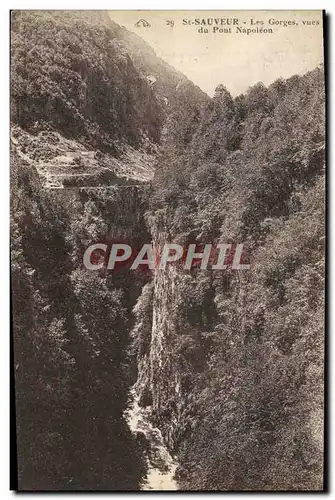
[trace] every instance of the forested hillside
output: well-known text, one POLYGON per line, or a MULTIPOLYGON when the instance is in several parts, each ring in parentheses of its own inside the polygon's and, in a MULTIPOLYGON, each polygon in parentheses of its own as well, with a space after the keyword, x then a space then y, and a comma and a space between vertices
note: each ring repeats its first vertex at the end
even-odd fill
POLYGON ((178 243, 245 243, 250 270, 202 271, 172 271, 163 277, 158 269, 154 280, 155 291, 151 307, 146 290, 136 309, 142 322, 152 306, 155 326, 150 332, 147 328, 134 330, 140 359, 149 359, 151 364, 142 375, 143 402, 153 402, 154 417, 179 460, 178 478, 182 489, 249 490, 322 489, 323 441, 324 214, 324 109, 323 68, 318 68, 308 74, 274 82, 268 89, 260 83, 234 99, 221 84, 217 87, 215 95, 205 108, 191 140, 183 137, 162 152, 156 172, 148 221, 158 245, 161 236, 178 243))
MULTIPOLYGON (((38 131, 48 128, 55 129, 67 137, 75 138, 97 149, 116 154, 120 153, 125 143, 139 148, 146 140, 158 143, 167 110, 163 97, 171 98, 171 103, 176 105, 175 88, 180 81, 187 82, 186 78, 157 57, 152 50, 136 35, 131 36, 110 19, 105 11, 14 11, 12 15, 11 66, 11 97, 12 119, 23 128, 38 131), (157 77, 157 85, 152 89, 146 78, 152 74, 157 77), (136 56, 138 43, 145 50, 140 59, 136 56)), ((197 88, 196 92, 198 101, 204 100, 206 96, 197 88)))
POLYGON ((114 23, 104 11, 13 11, 11 21, 11 239, 14 358, 19 490, 141 490, 150 467, 148 449, 153 443, 154 472, 170 469, 156 457, 160 437, 178 466, 175 479, 182 490, 321 490, 323 466, 324 184, 325 141, 323 68, 271 84, 267 89, 261 82, 235 98, 219 83, 212 100, 184 76, 157 57, 143 40, 114 23), (183 270, 178 265, 151 272, 88 270, 83 267, 83 254, 91 243, 121 241, 137 249, 150 241, 156 249, 166 242, 190 244, 244 243, 249 270, 183 270), (127 414, 135 397, 139 410, 144 407, 151 434, 131 433, 127 414))
POLYGON ((136 70, 128 54, 124 51, 116 38, 115 33, 107 14, 78 12, 31 12, 13 12, 12 18, 12 117, 23 128, 44 129, 46 124, 68 136, 87 142, 93 147, 116 153, 123 143, 139 145, 145 136, 154 142, 158 141, 162 124, 162 111, 153 93, 145 81, 136 70))
MULTIPOLYGON (((115 275, 104 270, 93 273, 84 269, 82 261, 86 248, 97 241, 109 243, 118 238, 137 248, 151 239, 142 217, 148 207, 147 191, 139 184, 152 176, 152 160, 160 141, 163 124, 170 112, 159 90, 151 87, 147 80, 148 74, 163 64, 166 76, 171 71, 165 89, 172 91, 178 78, 187 79, 149 52, 150 64, 143 56, 140 71, 129 56, 135 51, 130 42, 125 44, 121 28, 110 20, 106 12, 62 11, 16 11, 12 13, 11 74, 11 143, 11 236, 13 323, 19 488, 26 490, 80 490, 138 490, 147 471, 143 451, 127 426, 124 414, 129 405, 129 390, 134 380, 134 369, 129 356, 129 332, 133 325, 132 308, 149 276, 121 270, 115 275), (79 191, 79 187, 87 185, 103 189, 79 191), (66 196, 65 187, 75 187, 72 196, 66 196), (120 189, 106 190, 111 184, 121 185, 120 189), (121 186, 128 182, 135 185, 130 190, 121 186), (57 178, 59 190, 50 190, 57 178)), ((206 97, 198 88, 195 92, 199 106, 206 97)))
MULTIPOLYGON (((133 380, 127 352, 129 343, 130 310, 143 284, 140 279, 120 275, 115 279, 103 270, 98 273, 88 272, 82 265, 82 250, 96 238, 106 238, 106 233, 121 230, 116 217, 117 207, 124 202, 117 193, 114 200, 83 199, 75 205, 65 205, 63 200, 46 193, 32 167, 19 160, 13 151, 12 156, 12 222, 12 274, 15 376, 19 487, 26 490, 95 489, 137 489, 145 470, 140 451, 123 418, 123 413, 127 406, 128 389, 133 380)), ((128 214, 124 212, 122 231, 129 233, 129 238, 146 237, 145 231, 131 229, 139 224, 141 215, 128 214)))

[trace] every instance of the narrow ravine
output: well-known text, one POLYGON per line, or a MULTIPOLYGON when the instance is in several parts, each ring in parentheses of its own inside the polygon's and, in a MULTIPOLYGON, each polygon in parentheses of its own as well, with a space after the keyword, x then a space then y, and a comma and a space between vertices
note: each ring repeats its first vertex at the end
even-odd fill
POLYGON ((126 411, 125 416, 130 429, 137 436, 142 435, 147 447, 145 452, 148 466, 147 478, 140 490, 178 490, 177 482, 173 479, 177 465, 171 456, 165 444, 160 430, 152 425, 150 421, 150 417, 151 407, 142 408, 138 405, 138 398, 135 389, 132 389, 131 394, 132 402, 130 408, 126 411))

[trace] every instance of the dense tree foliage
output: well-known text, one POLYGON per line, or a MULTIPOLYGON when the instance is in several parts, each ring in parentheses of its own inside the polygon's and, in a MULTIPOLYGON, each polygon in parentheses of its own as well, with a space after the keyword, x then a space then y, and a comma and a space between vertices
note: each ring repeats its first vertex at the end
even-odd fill
POLYGON ((105 12, 65 11, 16 11, 12 13, 11 70, 11 93, 12 119, 24 128, 39 131, 47 127, 60 131, 63 135, 75 138, 90 145, 116 154, 121 150, 124 143, 140 146, 145 136, 156 143, 159 139, 163 116, 162 107, 146 80, 136 69, 129 55, 117 37, 117 29, 105 12))
MULTIPOLYGON (((322 489, 323 456, 324 140, 324 91, 323 68, 265 86, 260 83, 234 99, 223 85, 218 86, 212 99, 160 59, 140 38, 110 21, 105 12, 18 11, 12 13, 12 110, 12 121, 25 132, 14 137, 11 172, 12 280, 19 489, 95 489, 99 490, 138 489, 145 472, 142 455, 124 420, 129 388, 134 381, 129 353, 129 332, 133 331, 133 352, 138 354, 139 382, 144 384, 140 404, 153 406, 153 417, 179 461, 178 480, 182 489, 249 490, 322 489), (127 189, 104 192, 84 190, 72 199, 43 190, 33 164, 38 158, 61 155, 61 145, 71 150, 74 142, 118 156, 126 146, 140 147, 161 143, 152 190, 127 189), (179 243, 245 243, 250 271, 179 270, 172 275, 157 273, 152 282, 146 273, 87 271, 82 266, 82 254, 90 243, 124 241, 138 249, 152 237, 156 245, 167 240, 179 243), (159 350, 152 354, 153 334, 160 320, 159 350), (45 135, 45 147, 42 153, 32 134, 45 135), (151 86, 146 76, 153 74, 157 82, 151 86), (51 145, 62 137, 59 147, 51 145)), ((82 185, 85 177, 78 176, 68 184, 82 185)), ((94 183, 103 180, 93 172, 94 183)), ((113 183, 114 171, 106 181, 113 183)))
POLYGON ((99 211, 99 202, 89 201, 81 205, 82 215, 81 223, 74 209, 46 193, 41 187, 36 172, 18 158, 14 152, 12 156, 12 274, 15 374, 19 475, 19 489, 137 489, 145 470, 140 453, 122 416, 128 402, 128 389, 132 381, 131 370, 127 355, 129 330, 131 323, 129 312, 143 283, 124 273, 115 279, 103 270, 98 274, 82 269, 82 249, 93 233, 106 237, 109 227, 107 211, 114 212, 112 203, 104 204, 104 212, 99 211))
POLYGON ((126 143, 139 147, 148 141, 159 142, 163 124, 167 115, 181 107, 193 107, 193 113, 197 113, 197 107, 209 98, 183 75, 157 57, 152 49, 139 37, 120 27, 109 18, 106 11, 14 11, 11 20, 11 103, 12 119, 22 127, 36 132, 47 129, 57 130, 67 137, 71 137, 96 148, 118 154, 126 143), (155 75, 155 84, 152 88, 147 79, 150 74, 155 75), (187 92, 180 91, 180 87, 187 88, 187 92))
POLYGON ((308 74, 274 82, 268 89, 260 83, 234 99, 221 84, 212 100, 206 105, 192 138, 179 136, 172 149, 168 143, 160 158, 155 178, 150 223, 168 234, 168 239, 181 243, 245 243, 250 271, 196 271, 190 274, 180 269, 175 278, 174 295, 167 313, 170 324, 174 323, 175 335, 170 342, 168 370, 177 371, 182 382, 181 393, 177 395, 167 387, 164 400, 164 382, 158 382, 164 414, 158 410, 158 420, 167 434, 174 428, 173 445, 180 461, 179 480, 183 489, 253 490, 258 489, 322 489, 323 451, 323 401, 324 197, 324 94, 323 68, 318 68, 308 74), (171 425, 178 418, 178 426, 171 425))
MULTIPOLYGON (((110 20, 106 11, 14 11, 11 15, 11 109, 13 150, 11 191, 12 225, 12 275, 17 427, 20 489, 137 489, 146 472, 142 457, 122 415, 128 406, 128 392, 133 380, 133 372, 128 355, 128 339, 133 320, 131 311, 142 288, 148 280, 148 274, 121 269, 116 273, 85 271, 82 261, 84 252, 91 243, 123 241, 137 248, 151 240, 142 217, 147 207, 147 190, 140 188, 110 191, 85 191, 70 199, 61 193, 52 195, 42 187, 35 166, 42 176, 48 174, 41 163, 53 161, 49 171, 58 172, 57 158, 73 150, 93 149, 106 152, 105 161, 132 148, 152 152, 160 140, 163 123, 169 113, 178 108, 177 102, 180 97, 186 107, 194 98, 199 106, 207 97, 184 77, 157 57, 148 45, 110 20), (173 94, 180 80, 194 93, 173 94), (146 77, 153 72, 158 84, 153 88, 146 77)), ((68 176, 62 180, 65 186, 102 185, 115 182, 114 171, 91 169, 94 160, 85 167, 85 175, 68 176)))

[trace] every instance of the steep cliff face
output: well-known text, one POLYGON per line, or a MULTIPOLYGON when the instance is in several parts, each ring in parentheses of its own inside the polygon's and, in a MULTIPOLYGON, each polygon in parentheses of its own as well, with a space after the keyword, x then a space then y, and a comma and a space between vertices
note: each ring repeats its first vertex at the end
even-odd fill
MULTIPOLYGON (((138 358, 138 376, 136 388, 140 396, 140 403, 152 406, 152 417, 158 417, 154 421, 162 431, 165 439, 171 450, 174 446, 173 434, 176 430, 174 426, 174 415, 177 410, 176 403, 180 403, 179 394, 181 385, 180 380, 181 374, 175 365, 175 342, 177 335, 177 324, 175 300, 174 292, 177 286, 177 272, 173 267, 166 272, 156 272, 153 281, 152 321, 152 325, 146 351, 138 358)), ((137 324, 136 329, 140 329, 137 324)))

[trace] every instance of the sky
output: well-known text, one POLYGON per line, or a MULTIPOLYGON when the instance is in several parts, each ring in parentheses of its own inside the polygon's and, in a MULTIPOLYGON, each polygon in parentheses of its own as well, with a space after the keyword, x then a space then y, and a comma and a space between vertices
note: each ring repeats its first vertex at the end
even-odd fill
POLYGON ((242 93, 249 87, 260 81, 268 85, 280 77, 287 78, 295 74, 303 74, 319 65, 323 60, 323 48, 322 15, 320 11, 156 11, 109 11, 110 16, 114 21, 139 35, 155 50, 156 54, 180 71, 212 97, 216 85, 222 83, 234 96, 242 93), (208 29, 209 33, 199 33, 199 25, 194 24, 196 19, 200 20, 208 18, 230 20, 237 19, 238 26, 244 29, 272 29, 273 33, 257 33, 245 34, 236 32, 236 25, 218 25, 215 34, 212 26, 202 26, 208 29), (135 26, 140 19, 147 21, 150 26, 135 26), (232 33, 220 33, 218 28, 230 28, 232 33), (295 24, 284 26, 283 22, 294 22, 295 24), (183 19, 190 23, 185 25, 183 19))

